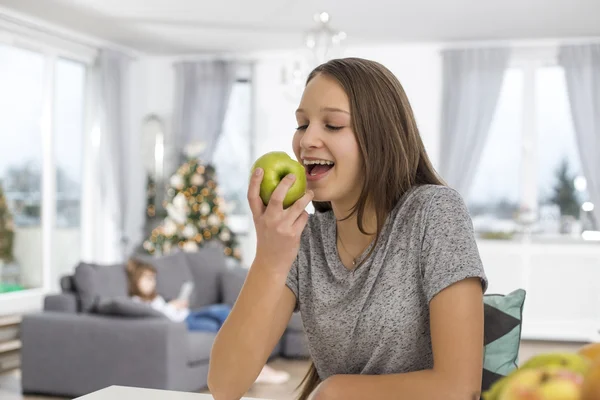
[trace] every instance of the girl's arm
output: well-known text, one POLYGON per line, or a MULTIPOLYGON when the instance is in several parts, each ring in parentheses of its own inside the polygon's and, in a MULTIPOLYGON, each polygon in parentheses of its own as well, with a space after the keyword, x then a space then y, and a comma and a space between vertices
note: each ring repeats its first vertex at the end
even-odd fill
POLYGON ((217 400, 239 400, 255 381, 277 342, 281 337, 289 321, 296 304, 295 294, 286 286, 287 277, 300 248, 300 239, 309 217, 304 209, 312 199, 312 193, 307 193, 287 209, 283 209, 283 201, 294 180, 294 176, 288 176, 281 181, 272 195, 267 207, 264 206, 260 197, 260 184, 262 180, 262 171, 258 169, 259 174, 253 174, 248 191, 248 198, 257 234, 257 245, 256 256, 237 300, 229 316, 218 333, 213 346, 209 364, 208 385, 212 395, 217 400))
POLYGON ((258 264, 252 266, 238 298, 229 316, 217 335, 210 359, 210 366, 208 378, 208 386, 214 398, 218 400, 240 399, 254 382, 275 346, 284 332, 294 309, 296 302, 296 298, 292 291, 285 285, 285 276, 272 275, 258 264))

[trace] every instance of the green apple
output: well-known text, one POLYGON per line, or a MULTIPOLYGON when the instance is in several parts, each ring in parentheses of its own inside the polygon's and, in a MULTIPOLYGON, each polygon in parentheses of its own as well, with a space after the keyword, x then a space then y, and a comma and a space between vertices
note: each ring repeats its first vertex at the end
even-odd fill
POLYGON ((286 153, 282 151, 274 151, 265 154, 256 160, 252 167, 251 173, 257 168, 262 168, 264 173, 260 189, 260 196, 266 206, 267 205, 273 192, 284 177, 290 173, 295 175, 295 181, 287 193, 283 202, 283 207, 287 208, 304 195, 306 191, 306 178, 304 166, 292 158, 286 153))

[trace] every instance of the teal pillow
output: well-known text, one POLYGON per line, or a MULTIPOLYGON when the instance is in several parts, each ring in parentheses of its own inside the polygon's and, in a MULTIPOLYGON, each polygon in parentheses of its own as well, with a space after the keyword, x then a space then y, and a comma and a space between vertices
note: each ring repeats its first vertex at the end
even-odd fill
POLYGON ((484 355, 482 387, 482 392, 487 391, 493 383, 517 368, 519 348, 521 339, 523 307, 526 295, 525 289, 518 289, 506 295, 490 294, 484 296, 484 355))

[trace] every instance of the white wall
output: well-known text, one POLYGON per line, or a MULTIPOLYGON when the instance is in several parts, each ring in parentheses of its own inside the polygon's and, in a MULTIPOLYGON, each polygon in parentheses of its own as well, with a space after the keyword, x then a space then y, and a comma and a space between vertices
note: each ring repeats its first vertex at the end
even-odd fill
POLYGON ((346 55, 367 58, 381 63, 390 69, 399 79, 406 92, 412 107, 427 150, 435 167, 437 165, 439 153, 439 146, 442 88, 442 62, 440 52, 442 46, 437 44, 414 44, 416 45, 386 46, 350 49, 346 55))
POLYGON ((600 341, 600 291, 598 287, 600 280, 600 247, 592 243, 568 244, 533 244, 483 240, 478 243, 481 256, 489 282, 489 293, 507 294, 516 289, 521 288, 527 291, 523 314, 523 337, 529 339, 583 341, 600 341))
POLYGON ((143 91, 143 97, 139 99, 142 118, 150 114, 156 114, 163 119, 166 128, 170 133, 173 114, 175 76, 174 75, 173 63, 175 60, 171 57, 145 56, 137 59, 137 70, 140 76, 140 84, 143 91))

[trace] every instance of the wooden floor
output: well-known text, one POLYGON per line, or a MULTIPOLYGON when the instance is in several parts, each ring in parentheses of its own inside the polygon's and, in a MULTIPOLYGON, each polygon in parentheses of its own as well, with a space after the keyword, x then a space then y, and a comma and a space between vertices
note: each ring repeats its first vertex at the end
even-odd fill
MULTIPOLYGON (((265 385, 267 384, 254 385, 247 394, 248 397, 254 397, 275 400, 290 400, 295 399, 297 394, 296 389, 308 369, 308 362, 304 361, 275 360, 268 365, 280 370, 284 370, 290 373, 291 377, 290 381, 281 385, 265 385)), ((534 341, 524 341, 521 345, 519 358, 521 362, 525 361, 533 355, 553 351, 575 351, 583 344, 579 343, 534 341)), ((55 397, 44 397, 22 396, 20 388, 20 376, 18 371, 13 373, 4 375, 0 375, 0 399, 5 400, 63 400, 55 397)))

